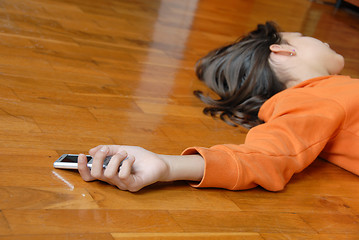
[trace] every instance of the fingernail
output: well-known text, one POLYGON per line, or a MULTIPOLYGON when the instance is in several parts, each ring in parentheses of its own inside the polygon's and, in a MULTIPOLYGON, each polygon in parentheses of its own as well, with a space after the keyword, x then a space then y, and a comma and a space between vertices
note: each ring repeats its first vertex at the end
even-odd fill
POLYGON ((103 146, 100 150, 102 152, 108 152, 108 147, 107 146, 103 146))

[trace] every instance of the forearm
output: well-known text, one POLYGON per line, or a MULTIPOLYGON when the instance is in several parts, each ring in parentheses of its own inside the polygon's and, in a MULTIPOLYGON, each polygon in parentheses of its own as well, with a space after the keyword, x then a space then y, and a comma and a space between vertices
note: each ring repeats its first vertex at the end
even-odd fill
POLYGON ((170 155, 159 155, 167 164, 169 166, 169 170, 168 174, 164 180, 165 181, 187 180, 190 181, 200 181, 203 176, 205 163, 203 158, 198 153, 193 155, 186 155, 182 156, 170 155))

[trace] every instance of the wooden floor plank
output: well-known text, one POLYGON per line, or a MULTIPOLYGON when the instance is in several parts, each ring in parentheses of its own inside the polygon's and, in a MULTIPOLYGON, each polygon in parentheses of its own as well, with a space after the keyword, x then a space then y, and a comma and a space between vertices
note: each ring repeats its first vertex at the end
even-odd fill
POLYGON ((70 233, 66 234, 44 234, 38 235, 40 234, 24 235, 14 235, 0 236, 0 240, 34 240, 32 239, 41 240, 46 240, 50 239, 55 240, 65 240, 63 239, 70 240, 100 240, 98 239, 105 240, 113 240, 113 238, 111 234, 105 233, 90 233, 92 234, 86 233, 82 233, 78 234, 74 233, 70 233))
POLYGON ((197 231, 206 232, 238 232, 281 233, 285 232, 304 233, 316 233, 301 217, 294 213, 277 213, 277 214, 257 212, 251 211, 249 215, 246 211, 240 212, 238 211, 234 212, 214 211, 210 212, 206 211, 169 211, 178 224, 183 228, 185 232, 193 232, 197 231))
POLYGON ((308 239, 317 240, 356 240, 357 238, 357 234, 346 233, 336 234, 328 233, 330 234, 285 234, 287 233, 279 234, 272 234, 264 233, 266 234, 261 234, 264 240, 285 240, 289 239, 294 240, 304 240, 308 239))
MULTIPOLYGON (((31 188, 27 187, 0 187, 0 195, 3 197, 0 200, 0 208, 3 209, 97 209, 99 208, 97 203, 88 192, 85 188, 73 188, 72 190, 70 184, 69 184, 62 188, 58 187, 57 188, 49 187, 35 187, 31 188)), ((62 181, 66 181, 64 178, 62 181)), ((61 177, 57 175, 59 178, 61 177)))
POLYGON ((205 232, 203 233, 147 233, 143 234, 139 233, 113 233, 112 236, 117 240, 145 239, 150 240, 171 240, 184 239, 188 240, 192 239, 199 240, 210 239, 208 240, 214 239, 219 240, 223 239, 230 240, 262 240, 263 238, 257 233, 250 233, 242 232, 234 233, 236 232, 220 233, 205 232))
POLYGON ((168 211, 164 211, 158 210, 154 211, 136 210, 93 209, 84 209, 86 210, 76 209, 72 210, 64 209, 59 210, 53 209, 29 209, 22 210, 18 209, 10 209, 1 211, 11 226, 11 230, 13 234, 51 234, 76 233, 81 233, 88 232, 90 228, 92 233, 121 232, 170 232, 172 231, 179 232, 183 231, 172 218, 168 211))
POLYGON ((97 189, 88 188, 91 195, 101 208, 118 209, 124 209, 129 210, 133 209, 144 210, 154 210, 158 209, 163 210, 184 210, 188 211, 192 210, 223 211, 242 211, 230 199, 226 199, 223 195, 223 192, 213 191, 191 191, 190 186, 180 189, 171 187, 171 183, 167 186, 163 186, 162 191, 153 191, 153 189, 149 189, 142 193, 119 192, 116 188, 95 188, 97 189), (170 189, 165 189, 166 187, 170 189))

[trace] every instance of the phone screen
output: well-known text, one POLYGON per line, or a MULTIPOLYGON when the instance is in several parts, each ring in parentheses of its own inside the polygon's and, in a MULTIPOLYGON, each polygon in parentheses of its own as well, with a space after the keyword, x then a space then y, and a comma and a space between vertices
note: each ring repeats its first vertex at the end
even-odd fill
MULTIPOLYGON (((61 161, 61 162, 72 163, 77 163, 78 156, 76 155, 66 155, 66 157, 64 157, 61 161)), ((89 162, 92 158, 91 156, 87 156, 87 162, 89 162)))

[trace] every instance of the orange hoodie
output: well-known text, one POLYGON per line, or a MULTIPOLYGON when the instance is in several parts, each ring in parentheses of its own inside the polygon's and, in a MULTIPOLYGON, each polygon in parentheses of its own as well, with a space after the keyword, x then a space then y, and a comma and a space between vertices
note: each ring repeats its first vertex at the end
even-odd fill
POLYGON ((238 145, 231 144, 217 145, 210 148, 194 147, 186 149, 182 154, 201 154, 205 161, 205 171, 202 181, 193 187, 215 187, 233 190, 249 189, 259 185, 268 190, 275 191, 282 190, 293 175, 303 170, 319 156, 359 176, 359 80, 344 76, 324 76, 305 81, 294 87, 285 90, 277 94, 265 102, 259 112, 259 118, 263 119, 265 123, 252 128, 248 133, 244 144, 238 145))

